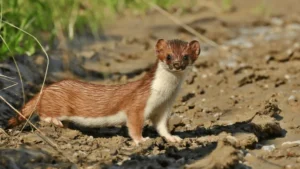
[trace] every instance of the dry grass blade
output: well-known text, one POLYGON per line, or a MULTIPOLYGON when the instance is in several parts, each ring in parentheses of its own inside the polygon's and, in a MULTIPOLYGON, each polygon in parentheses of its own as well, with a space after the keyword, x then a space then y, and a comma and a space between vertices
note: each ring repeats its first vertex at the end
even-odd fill
MULTIPOLYGON (((13 61, 16 67, 18 74, 21 84, 22 95, 23 99, 23 106, 25 103, 25 94, 23 82, 22 75, 21 75, 19 67, 9 47, 3 37, 0 35, 0 37, 2 41, 5 45, 9 51, 12 55, 13 61)), ((2 21, 1 19, 0 21, 2 21)), ((1 5, 2 7, 2 4, 1 5)))
POLYGON ((20 116, 26 120, 29 125, 33 127, 37 132, 38 130, 38 133, 35 133, 40 137, 47 143, 51 146, 58 152, 66 158, 71 162, 74 163, 73 160, 70 159, 68 155, 66 155, 63 151, 59 149, 59 147, 40 130, 25 117, 16 109, 9 103, 0 95, 0 99, 3 101, 11 108, 20 116))
POLYGON ((1 89, 0 90, 0 91, 5 90, 12 87, 17 85, 18 83, 10 79, 14 79, 14 78, 3 75, 0 74, 0 78, 1 78, 14 84, 11 85, 6 87, 5 87, 1 89))
POLYGON ((7 81, 14 83, 18 83, 16 82, 12 80, 10 80, 14 78, 2 77, 0 75, 0 78, 2 78, 7 81))
POLYGON ((0 78, 7 79, 14 79, 16 78, 6 76, 1 74, 0 73, 0 78))
POLYGON ((0 91, 5 90, 12 87, 17 85, 19 83, 15 83, 11 85, 3 88, 1 89, 0 90, 0 91))
MULTIPOLYGON (((46 56, 47 60, 45 72, 43 82, 41 87, 40 92, 38 96, 37 100, 29 117, 29 119, 32 115, 39 101, 42 94, 45 83, 47 76, 49 64, 49 57, 46 51, 36 37, 24 30, 6 21, 1 20, 3 21, 2 22, 16 29, 17 29, 33 38, 39 45, 46 56)), ((23 127, 21 131, 21 133, 24 127, 27 123, 28 122, 27 120, 23 127)))
POLYGON ((157 5, 148 1, 144 1, 146 0, 143 1, 151 6, 163 15, 167 17, 174 22, 185 29, 189 32, 194 35, 201 40, 206 43, 214 47, 219 47, 219 45, 215 42, 202 35, 194 29, 186 24, 180 21, 180 20, 157 5))

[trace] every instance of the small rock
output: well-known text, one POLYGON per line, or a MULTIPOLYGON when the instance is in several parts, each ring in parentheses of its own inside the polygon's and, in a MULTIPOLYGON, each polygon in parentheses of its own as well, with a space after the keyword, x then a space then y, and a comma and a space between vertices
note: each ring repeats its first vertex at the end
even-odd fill
POLYGON ((275 60, 279 62, 286 62, 290 60, 293 55, 294 51, 292 49, 288 49, 288 50, 282 53, 280 53, 274 57, 275 60))
POLYGON ((262 147, 263 150, 271 152, 272 151, 275 149, 275 145, 266 145, 262 147))
POLYGON ((275 17, 273 19, 272 17, 270 21, 271 23, 272 24, 277 26, 281 26, 283 24, 283 20, 279 18, 275 17))
POLYGON ((189 101, 187 105, 188 109, 193 109, 195 106, 195 101, 189 101))
POLYGON ((193 93, 188 93, 184 96, 183 96, 181 101, 184 102, 185 102, 194 97, 195 97, 195 94, 193 93))
POLYGON ((292 95, 290 96, 289 96, 288 100, 288 104, 292 106, 296 106, 298 104, 298 100, 296 96, 292 95))
POLYGON ((287 25, 287 29, 294 30, 300 30, 300 24, 296 23, 292 23, 292 24, 287 25))
POLYGON ((205 90, 204 89, 200 89, 199 92, 200 96, 201 95, 205 94, 205 90))
POLYGON ((295 144, 296 145, 300 145, 300 140, 296 140, 298 141, 289 141, 282 143, 282 146, 287 145, 295 144))
POLYGON ((60 149, 71 149, 72 147, 73 146, 69 143, 67 144, 59 146, 62 148, 60 149))
POLYGON ((287 165, 283 167, 285 168, 283 169, 292 169, 292 165, 287 165))
POLYGON ((92 151, 92 153, 87 156, 87 159, 92 162, 97 161, 98 161, 100 157, 99 156, 99 155, 101 152, 94 150, 96 151, 92 151))
POLYGON ((218 142, 217 148, 208 155, 205 157, 189 165, 186 165, 185 168, 188 169, 206 169, 225 168, 231 168, 239 163, 241 156, 239 156, 239 151, 234 148, 231 146, 226 145, 224 142, 218 142))
POLYGON ((291 95, 288 99, 288 101, 292 101, 296 100, 296 97, 293 95, 291 95))
POLYGON ((92 142, 94 140, 93 136, 89 136, 87 139, 87 142, 92 142))
POLYGON ((110 149, 110 154, 113 155, 117 155, 118 154, 118 150, 116 149, 110 149))
POLYGON ((195 72, 193 73, 187 77, 186 82, 188 84, 193 84, 195 80, 195 79, 197 76, 197 74, 195 72))
POLYGON ((235 133, 234 136, 237 140, 237 144, 234 146, 244 148, 250 147, 254 147, 254 145, 258 142, 258 138, 252 133, 235 133))
POLYGON ((88 59, 95 55, 95 52, 93 51, 83 51, 77 54, 78 56, 88 58, 88 59))
POLYGON ((182 122, 182 118, 175 114, 174 115, 170 117, 169 122, 169 126, 168 124, 169 129, 173 130, 176 126, 182 122))
POLYGON ((86 157, 87 156, 86 152, 82 151, 78 151, 77 156, 77 157, 81 159, 86 157))
POLYGON ((77 130, 76 130, 67 129, 63 131, 62 134, 62 135, 71 139, 74 139, 80 135, 80 132, 77 130))
POLYGON ((24 135, 23 139, 22 137, 23 142, 29 144, 40 143, 44 140, 43 139, 34 133, 29 133, 31 134, 24 135))
POLYGON ((271 137, 278 136, 282 136, 283 132, 283 130, 278 122, 273 118, 269 116, 265 115, 261 115, 259 116, 255 116, 253 120, 252 119, 251 124, 254 130, 256 136, 257 136, 261 139, 265 139, 271 137))
POLYGON ((235 137, 228 135, 230 136, 226 136, 225 139, 227 141, 232 145, 236 145, 238 141, 235 137))

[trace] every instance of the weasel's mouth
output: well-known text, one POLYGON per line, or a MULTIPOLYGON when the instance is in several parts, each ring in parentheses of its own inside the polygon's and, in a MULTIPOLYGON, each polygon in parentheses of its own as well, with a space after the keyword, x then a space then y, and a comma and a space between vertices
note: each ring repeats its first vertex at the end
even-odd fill
POLYGON ((185 70, 185 68, 183 68, 177 69, 173 68, 168 69, 172 72, 181 72, 185 70))
POLYGON ((172 66, 174 65, 169 65, 169 70, 173 72, 180 72, 185 70, 185 66, 181 66, 183 65, 176 67, 172 66))

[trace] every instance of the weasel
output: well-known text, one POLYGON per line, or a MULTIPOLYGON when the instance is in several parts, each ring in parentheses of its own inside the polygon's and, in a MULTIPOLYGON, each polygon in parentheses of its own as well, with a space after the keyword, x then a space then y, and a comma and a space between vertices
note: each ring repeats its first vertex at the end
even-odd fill
MULTIPOLYGON (((35 111, 39 116, 41 120, 63 127, 62 121, 70 121, 76 124, 88 127, 92 127, 111 126, 119 124, 126 124, 131 138, 137 144, 146 140, 142 135, 143 126, 146 119, 150 119, 160 136, 171 142, 180 142, 181 138, 175 135, 171 135, 167 128, 167 121, 174 101, 184 79, 188 71, 198 57, 201 51, 199 42, 195 40, 190 42, 186 42, 179 40, 169 40, 159 39, 155 45, 157 59, 155 64, 149 72, 142 78, 136 81, 121 85, 102 85, 89 83, 73 80, 64 80, 53 84, 45 88, 36 107, 35 111)), ((38 97, 37 95, 32 99, 21 109, 21 113, 28 118, 36 103, 38 97)), ((8 127, 13 127, 26 120, 19 116, 11 118, 8 122, 8 127)))

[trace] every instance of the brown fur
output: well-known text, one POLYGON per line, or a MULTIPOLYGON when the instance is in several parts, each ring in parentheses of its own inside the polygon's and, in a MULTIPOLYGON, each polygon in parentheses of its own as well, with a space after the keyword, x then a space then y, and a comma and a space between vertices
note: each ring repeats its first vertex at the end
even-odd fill
MULTIPOLYGON (((53 84, 45 88, 36 107, 36 112, 41 118, 50 117, 69 116, 92 117, 100 117, 112 115, 122 110, 126 112, 131 112, 134 114, 126 114, 132 118, 143 118, 141 117, 135 117, 139 112, 143 111, 148 97, 150 93, 150 86, 157 66, 157 62, 150 72, 149 72, 140 80, 121 85, 102 85, 82 82, 75 80, 64 80, 53 84)), ((29 117, 37 100, 37 95, 32 99, 22 108, 21 112, 25 117, 29 117)), ((24 120, 21 116, 9 120, 8 124, 9 128, 15 126, 24 120)), ((136 122, 140 120, 132 120, 136 122)))
POLYGON ((156 45, 156 50, 157 56, 160 61, 166 61, 166 62, 172 70, 173 66, 173 63, 176 62, 180 61, 181 63, 180 65, 181 69, 185 69, 188 65, 194 63, 201 51, 200 45, 199 45, 198 41, 192 41, 188 43, 180 40, 175 39, 175 40, 166 41, 162 39, 159 39, 156 45), (172 58, 171 60, 166 60, 166 58, 169 54, 172 58), (185 60, 181 59, 185 56, 189 57, 188 58, 188 60, 185 60))

